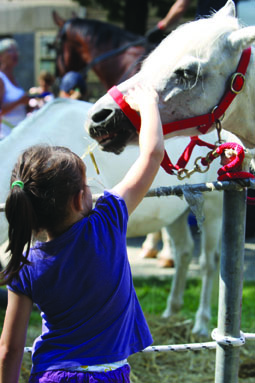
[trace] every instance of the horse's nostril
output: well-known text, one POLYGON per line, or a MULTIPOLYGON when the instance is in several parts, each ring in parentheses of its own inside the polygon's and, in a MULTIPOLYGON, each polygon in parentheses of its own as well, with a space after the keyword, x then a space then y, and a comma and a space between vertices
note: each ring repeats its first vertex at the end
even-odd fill
POLYGON ((92 116, 92 121, 95 123, 99 123, 105 121, 113 112, 112 110, 108 109, 104 109, 96 113, 92 116))

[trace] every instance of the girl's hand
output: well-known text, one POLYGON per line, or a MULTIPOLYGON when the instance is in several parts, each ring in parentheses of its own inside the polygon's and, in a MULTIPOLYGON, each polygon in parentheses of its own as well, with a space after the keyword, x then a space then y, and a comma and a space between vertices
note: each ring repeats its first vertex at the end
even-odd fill
POLYGON ((130 105, 131 108, 135 110, 140 111, 143 107, 148 108, 149 105, 153 104, 157 104, 158 100, 158 95, 157 93, 152 86, 137 84, 135 87, 130 89, 125 97, 126 102, 130 105))

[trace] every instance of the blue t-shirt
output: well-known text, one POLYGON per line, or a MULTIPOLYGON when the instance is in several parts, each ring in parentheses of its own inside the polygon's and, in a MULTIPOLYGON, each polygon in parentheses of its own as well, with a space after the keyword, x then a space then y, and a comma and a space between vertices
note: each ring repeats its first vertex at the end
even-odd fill
POLYGON ((37 242, 30 252, 29 259, 33 265, 25 265, 21 270, 17 279, 8 287, 15 292, 27 295, 37 304, 40 309, 43 323, 42 334, 34 341, 32 356, 32 373, 76 366, 100 364, 122 360, 148 346, 152 343, 152 337, 138 301, 134 288, 126 248, 126 234, 128 215, 126 205, 123 199, 106 191, 103 196, 99 199, 90 216, 74 224, 68 231, 51 241, 45 243, 37 242))

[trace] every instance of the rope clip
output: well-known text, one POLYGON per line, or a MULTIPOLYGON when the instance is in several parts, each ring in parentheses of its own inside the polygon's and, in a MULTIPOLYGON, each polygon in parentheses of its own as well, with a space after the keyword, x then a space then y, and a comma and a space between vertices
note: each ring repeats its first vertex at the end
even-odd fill
POLYGON ((219 120, 218 118, 215 122, 215 127, 217 132, 218 138, 218 139, 215 144, 217 146, 219 146, 226 141, 222 140, 221 135, 222 127, 220 118, 219 120))
POLYGON ((200 173, 204 173, 208 171, 209 167, 209 162, 206 166, 205 169, 202 169, 200 165, 199 166, 198 161, 203 159, 203 157, 199 156, 201 157, 196 158, 195 162, 194 163, 194 168, 190 170, 188 170, 184 168, 178 170, 177 174, 177 178, 180 180, 182 180, 186 178, 190 178, 192 174, 196 173, 196 172, 200 173))

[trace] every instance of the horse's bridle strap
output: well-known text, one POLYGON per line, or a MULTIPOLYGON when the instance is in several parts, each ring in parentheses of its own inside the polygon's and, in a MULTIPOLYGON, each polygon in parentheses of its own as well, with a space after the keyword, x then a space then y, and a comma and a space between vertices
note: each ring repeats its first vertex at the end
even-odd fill
POLYGON ((133 109, 130 106, 125 100, 125 98, 121 92, 120 92, 116 86, 113 86, 108 92, 114 100, 119 106, 122 111, 131 122, 139 133, 141 123, 141 119, 139 114, 133 109))

